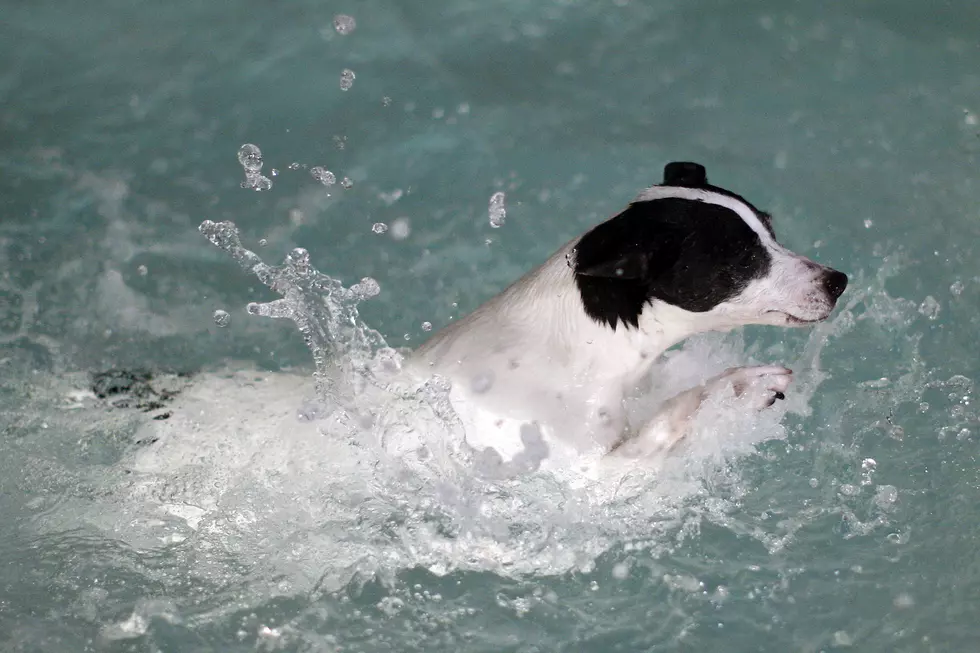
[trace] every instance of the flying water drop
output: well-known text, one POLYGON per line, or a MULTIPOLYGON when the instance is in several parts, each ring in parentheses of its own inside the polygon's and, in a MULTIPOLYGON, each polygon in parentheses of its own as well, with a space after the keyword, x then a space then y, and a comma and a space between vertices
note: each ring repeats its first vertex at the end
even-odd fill
POLYGON ((349 69, 344 69, 341 74, 340 79, 340 88, 342 91, 346 91, 350 89, 353 85, 355 79, 355 75, 353 71, 349 69))
POLYGON ((334 27, 338 34, 344 35, 348 35, 354 31, 356 27, 356 20, 351 16, 343 14, 339 14, 334 17, 333 22, 334 27))
POLYGON ((214 310, 213 317, 214 323, 219 327, 223 328, 227 327, 230 323, 231 317, 229 313, 220 309, 214 310))
POLYGON ((336 180, 334 173, 322 167, 317 166, 310 169, 310 173, 313 178, 324 185, 327 186, 335 184, 336 180))
POLYGON ((238 159, 240 163, 247 172, 252 172, 256 173, 261 170, 263 163, 263 158, 260 150, 255 144, 243 144, 238 152, 238 159))
POLYGON ((489 220, 491 228, 498 228, 502 226, 506 220, 505 193, 498 191, 491 196, 489 203, 489 220))

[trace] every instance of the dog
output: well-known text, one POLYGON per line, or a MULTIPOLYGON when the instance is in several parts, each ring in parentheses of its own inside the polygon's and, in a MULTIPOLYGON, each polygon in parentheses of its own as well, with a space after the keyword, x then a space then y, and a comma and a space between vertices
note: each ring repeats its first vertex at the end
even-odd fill
MULTIPOLYGON (((397 372, 418 385, 435 376, 449 381, 449 400, 463 427, 466 441, 484 471, 505 474, 573 464, 575 457, 593 453, 604 459, 638 460, 665 455, 689 435, 700 406, 711 397, 732 393, 746 410, 763 410, 785 397, 793 372, 779 365, 733 368, 664 402, 656 415, 631 425, 626 402, 649 375, 654 364, 669 347, 697 333, 728 330, 753 324, 800 328, 827 319, 847 286, 847 275, 787 250, 776 241, 771 216, 731 191, 709 184, 704 166, 689 161, 666 164, 662 183, 643 190, 626 209, 563 246, 553 256, 466 317, 441 330, 408 357, 397 372)), ((143 441, 156 442, 164 431, 210 428, 200 420, 233 420, 265 397, 273 420, 285 418, 293 409, 291 399, 307 381, 299 377, 277 380, 277 374, 243 381, 232 376, 203 379, 198 390, 189 389, 166 409, 166 422, 152 422, 158 435, 143 435, 143 441)))
POLYGON ((668 400, 654 417, 641 424, 629 424, 625 402, 658 358, 671 346, 695 334, 754 324, 800 328, 827 319, 847 286, 847 275, 787 250, 776 241, 771 216, 738 195, 708 182, 705 166, 690 161, 666 164, 662 183, 644 190, 625 210, 562 247, 552 257, 465 318, 436 333, 410 359, 417 375, 438 374, 451 380, 451 404, 464 423, 469 444, 488 453, 495 464, 534 467, 558 447, 632 459, 664 454, 689 434, 692 418, 706 398, 730 389, 755 409, 763 409, 784 398, 793 373, 782 366, 743 367, 729 370, 668 400))

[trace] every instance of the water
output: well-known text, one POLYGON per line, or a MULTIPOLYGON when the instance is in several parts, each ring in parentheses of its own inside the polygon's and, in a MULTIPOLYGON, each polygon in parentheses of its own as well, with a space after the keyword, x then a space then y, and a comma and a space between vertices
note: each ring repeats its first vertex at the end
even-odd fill
MULTIPOLYGON (((504 2, 491 11, 470 2, 341 5, 245 3, 232 12, 214 3, 41 2, 4 6, 0 35, 0 173, 0 649, 16 651, 122 650, 773 651, 972 651, 978 588, 977 358, 980 113, 980 10, 969 4, 849 3, 504 2), (383 388, 353 408, 336 379, 372 377, 399 363, 399 352, 472 309, 573 236, 617 210, 675 158, 704 161, 713 181, 739 191, 774 214, 776 231, 788 247, 852 274, 852 283, 834 320, 811 331, 756 330, 697 339, 670 356, 650 391, 661 395, 733 364, 785 362, 797 375, 781 413, 728 425, 708 410, 691 450, 651 476, 631 476, 615 487, 532 474, 518 481, 470 474, 436 383, 417 396, 383 388), (92 394, 90 371, 152 369, 167 388, 182 389, 190 370, 242 379, 249 418, 265 427, 243 433, 175 426, 157 443, 142 442, 160 409, 113 408, 92 394), (234 262, 197 232, 204 220, 232 221, 272 275, 294 275, 290 301, 234 262), (309 429, 328 411, 362 409, 371 423, 336 421, 326 438, 309 429), (506 193, 506 223, 495 229, 488 221, 488 197, 506 193), (260 147, 262 166, 253 171, 234 158, 244 143, 260 147), (343 35, 335 22, 343 11, 357 28, 343 35), (315 400, 314 383, 338 402, 325 406, 315 400), (337 84, 346 69, 358 78, 345 93, 337 84), (336 176, 333 187, 312 174, 316 166, 336 176), (287 392, 267 380, 288 373, 287 392)), ((242 416, 233 396, 225 407, 206 405, 212 427, 242 416)))

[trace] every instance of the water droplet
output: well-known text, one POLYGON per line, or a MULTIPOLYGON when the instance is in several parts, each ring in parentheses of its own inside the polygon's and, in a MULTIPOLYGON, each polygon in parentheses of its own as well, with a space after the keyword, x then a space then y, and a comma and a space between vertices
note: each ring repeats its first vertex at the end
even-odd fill
POLYGON ((422 323, 421 327, 424 332, 428 332, 432 330, 432 326, 433 326, 430 322, 426 321, 422 323))
POLYGON ((396 240, 405 240, 410 234, 410 223, 408 217, 399 217, 394 220, 391 225, 391 237, 396 240))
POLYGON ((357 296, 362 299, 370 298, 378 295, 381 289, 379 283, 374 279, 370 277, 365 277, 358 283, 351 287, 351 291, 357 296))
POLYGON ((505 193, 497 191, 491 197, 489 203, 489 220, 491 228, 500 228, 504 223, 506 218, 505 197, 505 193))
POLYGON ((337 181, 334 173, 322 167, 317 166, 310 169, 310 173, 312 178, 326 186, 332 185, 337 181))
POLYGON ((810 487, 815 488, 819 487, 819 481, 817 478, 813 477, 809 479, 809 483, 810 487))
POLYGON ((230 324, 231 318, 230 314, 223 310, 219 309, 214 311, 213 316, 214 323, 219 327, 223 328, 228 326, 230 324))
POLYGON ((140 276, 145 276, 148 274, 148 270, 147 266, 143 265, 139 265, 141 266, 138 266, 137 271, 140 276))
POLYGON ((899 593, 892 602, 894 606, 899 609, 908 609, 914 606, 915 602, 912 596, 907 593, 899 593))
POLYGON ((257 173, 251 172, 246 172, 246 179, 241 184, 242 189, 251 189, 257 191, 266 191, 272 189, 272 182, 269 178, 257 173))
POLYGON ((274 168, 270 171, 271 176, 273 176, 274 177, 279 175, 279 170, 274 168))
POLYGON ((377 234, 382 234, 388 231, 388 227, 386 224, 379 222, 372 225, 372 231, 377 234))
POLYGON ((345 176, 342 180, 341 183, 342 187, 346 189, 349 189, 353 186, 353 182, 350 178, 345 176))
POLYGON ((833 645, 839 647, 849 647, 853 645, 853 639, 846 631, 841 630, 834 632, 833 639, 833 645))
POLYGON ((349 90, 352 86, 355 79, 355 75, 353 71, 349 69, 344 69, 341 74, 340 79, 340 88, 343 92, 349 90))
POLYGON ((299 163, 297 162, 293 162, 287 167, 291 170, 296 170, 300 168, 301 167, 299 163))
POLYGON ((884 508, 896 502, 898 497, 898 489, 891 485, 882 485, 877 487, 874 501, 880 508, 884 508))
POLYGON ((269 242, 265 239, 261 239, 258 241, 258 245, 262 247, 265 247, 268 243, 269 242))
POLYGON ((962 281, 956 280, 950 287, 950 292, 955 296, 961 295, 965 287, 962 281))
POLYGON ((354 31, 356 27, 356 20, 351 16, 343 14, 339 14, 334 17, 333 22, 334 27, 337 32, 342 35, 348 35, 354 31))
POLYGON ((873 225, 873 221, 870 219, 865 219, 863 224, 866 229, 870 229, 873 225))
POLYGON ((262 169, 263 161, 262 154, 259 148, 253 144, 243 144, 238 152, 238 160, 247 172, 257 172, 262 169))
POLYGON ((925 298, 919 307, 919 313, 925 316, 930 320, 934 320, 938 317, 941 307, 938 301, 930 295, 925 298))

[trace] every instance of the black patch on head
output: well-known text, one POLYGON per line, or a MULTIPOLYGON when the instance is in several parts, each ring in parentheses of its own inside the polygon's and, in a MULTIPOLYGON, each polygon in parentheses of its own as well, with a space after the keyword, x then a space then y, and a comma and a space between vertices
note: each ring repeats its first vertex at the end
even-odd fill
MULTIPOLYGON (((656 299, 692 312, 705 312, 738 294, 752 281, 768 273, 772 258, 755 231, 734 211, 718 205, 678 198, 664 198, 633 203, 623 212, 585 234, 576 246, 574 261, 575 279, 587 314, 598 322, 616 328, 620 321, 627 327, 636 327, 644 305, 656 299)), ((707 186, 706 177, 693 168, 674 168, 672 163, 665 171, 665 179, 685 181, 703 181, 703 188, 738 198, 733 193, 707 186)))
POLYGON ((771 236, 775 239, 775 234, 772 227, 772 216, 768 213, 758 209, 743 197, 726 189, 711 185, 708 181, 705 167, 699 164, 691 162, 672 162, 665 165, 663 185, 698 189, 710 191, 733 198, 744 204, 754 212, 771 236))

